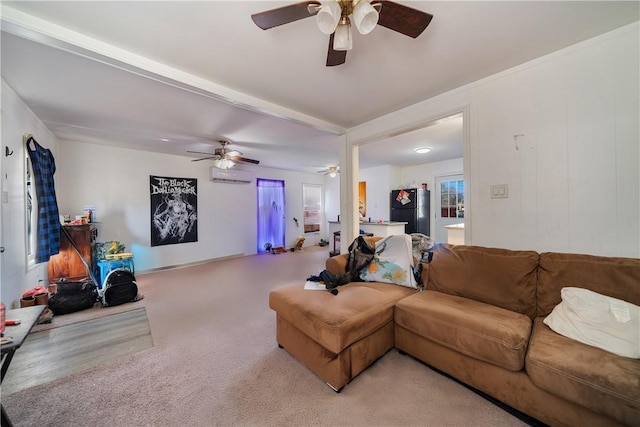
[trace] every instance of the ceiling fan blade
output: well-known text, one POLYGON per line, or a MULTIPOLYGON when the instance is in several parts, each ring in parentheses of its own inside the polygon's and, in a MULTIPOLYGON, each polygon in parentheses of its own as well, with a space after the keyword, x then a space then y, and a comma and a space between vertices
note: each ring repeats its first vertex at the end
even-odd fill
POLYGON ((190 160, 193 162, 205 160, 217 159, 219 157, 217 156, 211 156, 213 157, 208 157, 196 159, 190 160))
POLYGON ((246 158, 238 156, 231 156, 230 159, 234 161, 238 161, 248 163, 254 164, 258 164, 261 163, 257 160, 246 158))
POLYGON ((333 49, 334 33, 330 34, 326 65, 327 66, 335 66, 340 65, 345 63, 347 51, 338 51, 333 49))
POLYGON ((413 38, 417 38, 426 28, 434 16, 419 10, 402 5, 392 1, 381 0, 375 2, 381 4, 382 6, 379 16, 378 24, 395 31, 413 38))
POLYGON ((188 153, 199 154, 205 155, 208 156, 213 156, 215 155, 209 152, 205 152, 191 151, 187 151, 188 153))
POLYGON ((308 9, 309 4, 320 4, 316 1, 312 1, 310 2, 302 2, 254 14, 251 17, 255 24, 259 27, 264 30, 292 22, 312 16, 308 9))

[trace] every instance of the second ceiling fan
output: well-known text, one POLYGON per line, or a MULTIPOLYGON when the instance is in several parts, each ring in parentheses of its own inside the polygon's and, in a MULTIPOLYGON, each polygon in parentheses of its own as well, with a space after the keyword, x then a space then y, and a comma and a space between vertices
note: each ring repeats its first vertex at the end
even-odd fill
POLYGON ((253 164, 257 164, 261 163, 257 160, 242 157, 242 153, 236 150, 230 150, 227 146, 231 142, 224 140, 217 141, 221 144, 221 148, 216 148, 213 153, 208 153, 192 151, 188 151, 189 153, 202 154, 207 155, 204 157, 192 160, 193 161, 212 160, 215 167, 226 170, 234 166, 236 162, 243 162, 253 164))
POLYGON ((326 0, 301 2, 251 15, 252 19, 257 26, 265 30, 312 16, 316 15, 318 28, 324 33, 330 35, 326 66, 335 66, 345 63, 347 51, 352 48, 351 22, 353 21, 358 31, 362 34, 368 34, 377 24, 413 38, 417 37, 424 31, 431 21, 433 15, 390 1, 353 0, 326 0))
POLYGON ((333 178, 334 177, 339 173, 339 167, 337 166, 331 166, 327 168, 316 172, 326 175, 328 175, 333 178))

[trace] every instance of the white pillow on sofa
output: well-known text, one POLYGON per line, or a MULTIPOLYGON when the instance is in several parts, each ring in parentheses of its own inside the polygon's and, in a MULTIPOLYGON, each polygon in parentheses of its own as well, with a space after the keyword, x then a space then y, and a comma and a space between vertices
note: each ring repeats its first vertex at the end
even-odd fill
POLYGON ((370 264, 360 272, 360 278, 365 281, 375 281, 395 284, 412 288, 417 289, 417 284, 413 275, 413 265, 412 242, 411 237, 406 234, 389 236, 376 242, 375 252, 374 257, 370 264))
POLYGON ((599 294, 586 289, 573 287, 566 287, 561 290, 562 300, 543 321, 554 331, 560 334, 583 343, 597 347, 618 355, 633 358, 640 358, 640 307, 622 300, 599 294))

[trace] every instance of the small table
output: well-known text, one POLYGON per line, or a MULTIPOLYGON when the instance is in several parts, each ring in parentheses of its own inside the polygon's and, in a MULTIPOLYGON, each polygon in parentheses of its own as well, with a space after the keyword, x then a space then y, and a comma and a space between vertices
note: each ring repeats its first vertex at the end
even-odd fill
MULTIPOLYGON (((6 319, 13 319, 20 320, 20 324, 13 326, 6 326, 3 336, 12 338, 11 342, 4 344, 0 347, 0 351, 2 356, 2 361, 0 383, 2 382, 13 358, 15 351, 20 348, 29 333, 37 322, 40 315, 46 307, 45 305, 35 305, 37 306, 26 307, 17 309, 7 310, 6 315, 6 319)), ((2 426, 12 426, 12 425, 3 407, 0 403, 1 415, 1 422, 2 426)))
POLYGON ((105 280, 108 274, 112 271, 116 269, 124 269, 134 274, 135 274, 134 262, 132 257, 128 258, 107 260, 102 260, 96 263, 99 271, 99 280, 101 282, 96 285, 101 289, 103 288, 105 280))

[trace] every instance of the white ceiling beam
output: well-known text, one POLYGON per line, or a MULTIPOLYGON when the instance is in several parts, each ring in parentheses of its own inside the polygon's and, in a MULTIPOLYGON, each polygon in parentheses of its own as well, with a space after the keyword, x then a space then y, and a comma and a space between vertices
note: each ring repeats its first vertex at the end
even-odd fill
POLYGON ((346 129, 334 124, 229 88, 178 69, 128 51, 15 9, 2 4, 1 22, 2 30, 20 37, 72 53, 166 84, 223 102, 236 107, 300 124, 335 135, 346 134, 346 129))

